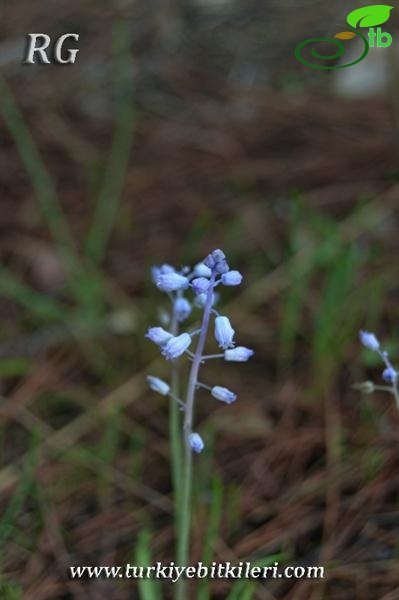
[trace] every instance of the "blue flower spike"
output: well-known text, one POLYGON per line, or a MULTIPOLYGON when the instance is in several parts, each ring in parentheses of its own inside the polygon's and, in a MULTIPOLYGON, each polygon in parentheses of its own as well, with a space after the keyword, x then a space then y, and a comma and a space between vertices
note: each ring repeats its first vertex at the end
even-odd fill
POLYGON ((201 365, 207 360, 223 358, 227 362, 247 362, 254 354, 253 350, 244 346, 235 346, 235 331, 227 316, 219 314, 214 306, 219 297, 215 290, 219 286, 234 287, 242 284, 243 276, 238 270, 230 269, 224 252, 217 248, 191 269, 187 266, 177 269, 168 264, 152 267, 152 278, 159 290, 165 292, 172 303, 172 315, 166 326, 170 331, 161 327, 149 327, 146 337, 159 346, 163 357, 170 361, 176 361, 185 354, 189 357, 191 364, 186 401, 180 399, 172 386, 160 379, 151 375, 147 379, 152 390, 177 402, 184 413, 184 425, 183 429, 186 448, 188 452, 201 453, 204 447, 204 443, 199 433, 193 431, 193 425, 195 394, 201 388, 207 389, 215 399, 226 404, 231 404, 237 399, 237 395, 227 388, 220 386, 211 386, 199 383, 198 378, 201 365), (223 350, 223 354, 206 354, 205 348, 212 319, 216 343, 223 350), (200 328, 187 329, 182 324, 191 318, 194 308, 202 312, 200 328), (191 352, 192 341, 195 340, 195 348, 191 352))

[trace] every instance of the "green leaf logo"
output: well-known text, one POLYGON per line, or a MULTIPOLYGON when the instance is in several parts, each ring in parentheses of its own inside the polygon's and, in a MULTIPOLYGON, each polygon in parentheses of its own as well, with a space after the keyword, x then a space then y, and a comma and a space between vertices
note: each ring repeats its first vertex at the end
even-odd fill
POLYGON ((371 27, 383 24, 389 19, 391 9, 395 7, 392 6, 384 5, 370 5, 353 11, 347 16, 347 21, 352 27, 356 28, 357 26, 364 27, 371 27))

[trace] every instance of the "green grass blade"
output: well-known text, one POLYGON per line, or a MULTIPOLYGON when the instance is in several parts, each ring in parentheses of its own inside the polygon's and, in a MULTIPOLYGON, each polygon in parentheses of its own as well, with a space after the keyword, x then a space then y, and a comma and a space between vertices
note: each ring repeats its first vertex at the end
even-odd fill
POLYGON ((35 439, 33 439, 31 450, 25 462, 19 482, 11 499, 8 504, 0 521, 0 558, 3 554, 3 549, 5 544, 14 531, 14 523, 20 514, 27 499, 30 495, 36 484, 35 475, 36 469, 38 462, 38 453, 35 439))
POLYGON ((53 181, 44 164, 35 143, 20 111, 4 79, 0 75, 0 111, 17 147, 21 158, 40 203, 43 215, 65 261, 71 269, 76 270, 78 261, 74 244, 66 219, 58 199, 53 181))
MULTIPOLYGON (((140 531, 137 540, 135 552, 135 564, 140 567, 141 566, 146 567, 152 565, 152 559, 150 550, 151 546, 151 533, 146 529, 140 531)), ((137 580, 138 581, 138 585, 140 600, 161 600, 161 589, 159 580, 153 579, 142 578, 137 580)))
POLYGON ((99 195, 86 245, 86 252, 93 262, 100 263, 105 253, 107 244, 113 229, 118 209, 124 181, 127 170, 132 140, 132 136, 135 114, 133 100, 132 69, 129 50, 130 38, 130 32, 128 24, 125 20, 119 20, 114 24, 113 38, 115 58, 116 123, 114 138, 105 172, 101 190, 99 195))
MULTIPOLYGON (((233 585, 226 599, 227 600, 251 600, 258 585, 259 585, 266 580, 247 580, 241 579, 233 585)), ((252 563, 252 567, 267 567, 272 565, 276 562, 283 561, 285 557, 282 553, 277 555, 273 555, 256 561, 252 563)))
MULTIPOLYGON (((202 555, 202 562, 206 565, 210 565, 212 561, 215 544, 217 537, 222 514, 223 496, 223 484, 221 480, 218 476, 213 477, 212 492, 212 503, 210 507, 209 522, 205 538, 203 554, 202 555)), ((197 600, 210 600, 210 581, 207 579, 202 579, 199 583, 198 597, 197 600)))
POLYGON ((27 309, 29 313, 41 319, 48 320, 52 320, 56 321, 65 319, 65 309, 57 302, 42 294, 35 291, 25 284, 21 282, 4 268, 0 270, 0 294, 22 306, 27 309))

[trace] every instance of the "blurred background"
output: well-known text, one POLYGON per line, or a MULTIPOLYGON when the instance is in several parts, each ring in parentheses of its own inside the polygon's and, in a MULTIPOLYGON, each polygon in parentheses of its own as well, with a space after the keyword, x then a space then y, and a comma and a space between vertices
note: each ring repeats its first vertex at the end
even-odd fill
MULTIPOLYGON (((385 341, 394 361, 398 354, 398 269, 399 145, 394 11, 383 29, 394 36, 391 48, 370 50, 369 56, 355 67, 334 71, 312 69, 295 60, 295 46, 309 37, 336 35, 348 11, 363 5, 353 0, 349 8, 314 0, 280 3, 268 0, 113 0, 30 2, 1 3, 0 42, 1 177, 0 356, 0 449, 0 580, 1 598, 37 600, 157 598, 137 590, 130 580, 69 580, 66 572, 69 565, 113 565, 150 560, 172 561, 174 536, 169 468, 168 409, 164 398, 148 391, 144 375, 167 376, 167 367, 144 336, 147 326, 156 324, 165 301, 150 282, 149 269, 154 263, 195 264, 217 246, 224 250, 231 266, 245 273, 244 285, 225 294, 220 303, 236 327, 240 344, 256 349, 255 359, 237 369, 226 363, 204 369, 205 381, 235 389, 240 400, 228 408, 201 394, 196 421, 207 442, 207 450, 196 462, 192 562, 202 559, 204 548, 215 561, 256 560, 275 554, 288 565, 324 564, 325 580, 278 580, 238 589, 235 598, 274 600, 396 600, 399 583, 398 554, 399 417, 389 394, 362 397, 351 387, 354 382, 380 378, 380 368, 371 353, 361 349, 356 335, 360 327, 373 330, 385 341), (69 31, 80 34, 75 65, 23 65, 27 36, 31 32, 46 32, 53 39, 69 31)), ((233 582, 215 580, 200 598, 226 599, 233 582)))

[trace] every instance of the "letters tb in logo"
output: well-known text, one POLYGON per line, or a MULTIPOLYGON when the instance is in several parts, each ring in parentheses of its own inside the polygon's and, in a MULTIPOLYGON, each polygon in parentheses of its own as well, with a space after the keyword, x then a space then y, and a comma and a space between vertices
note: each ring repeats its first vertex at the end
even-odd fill
POLYGON ((39 61, 42 64, 50 64, 53 62, 60 64, 71 64, 75 63, 76 58, 79 48, 67 49, 65 58, 65 52, 63 55, 63 45, 69 37, 77 42, 79 39, 79 34, 75 33, 68 33, 59 37, 54 44, 52 52, 49 59, 48 50, 51 43, 51 39, 49 35, 42 33, 30 33, 28 36, 28 40, 26 52, 25 64, 34 64, 39 61))

